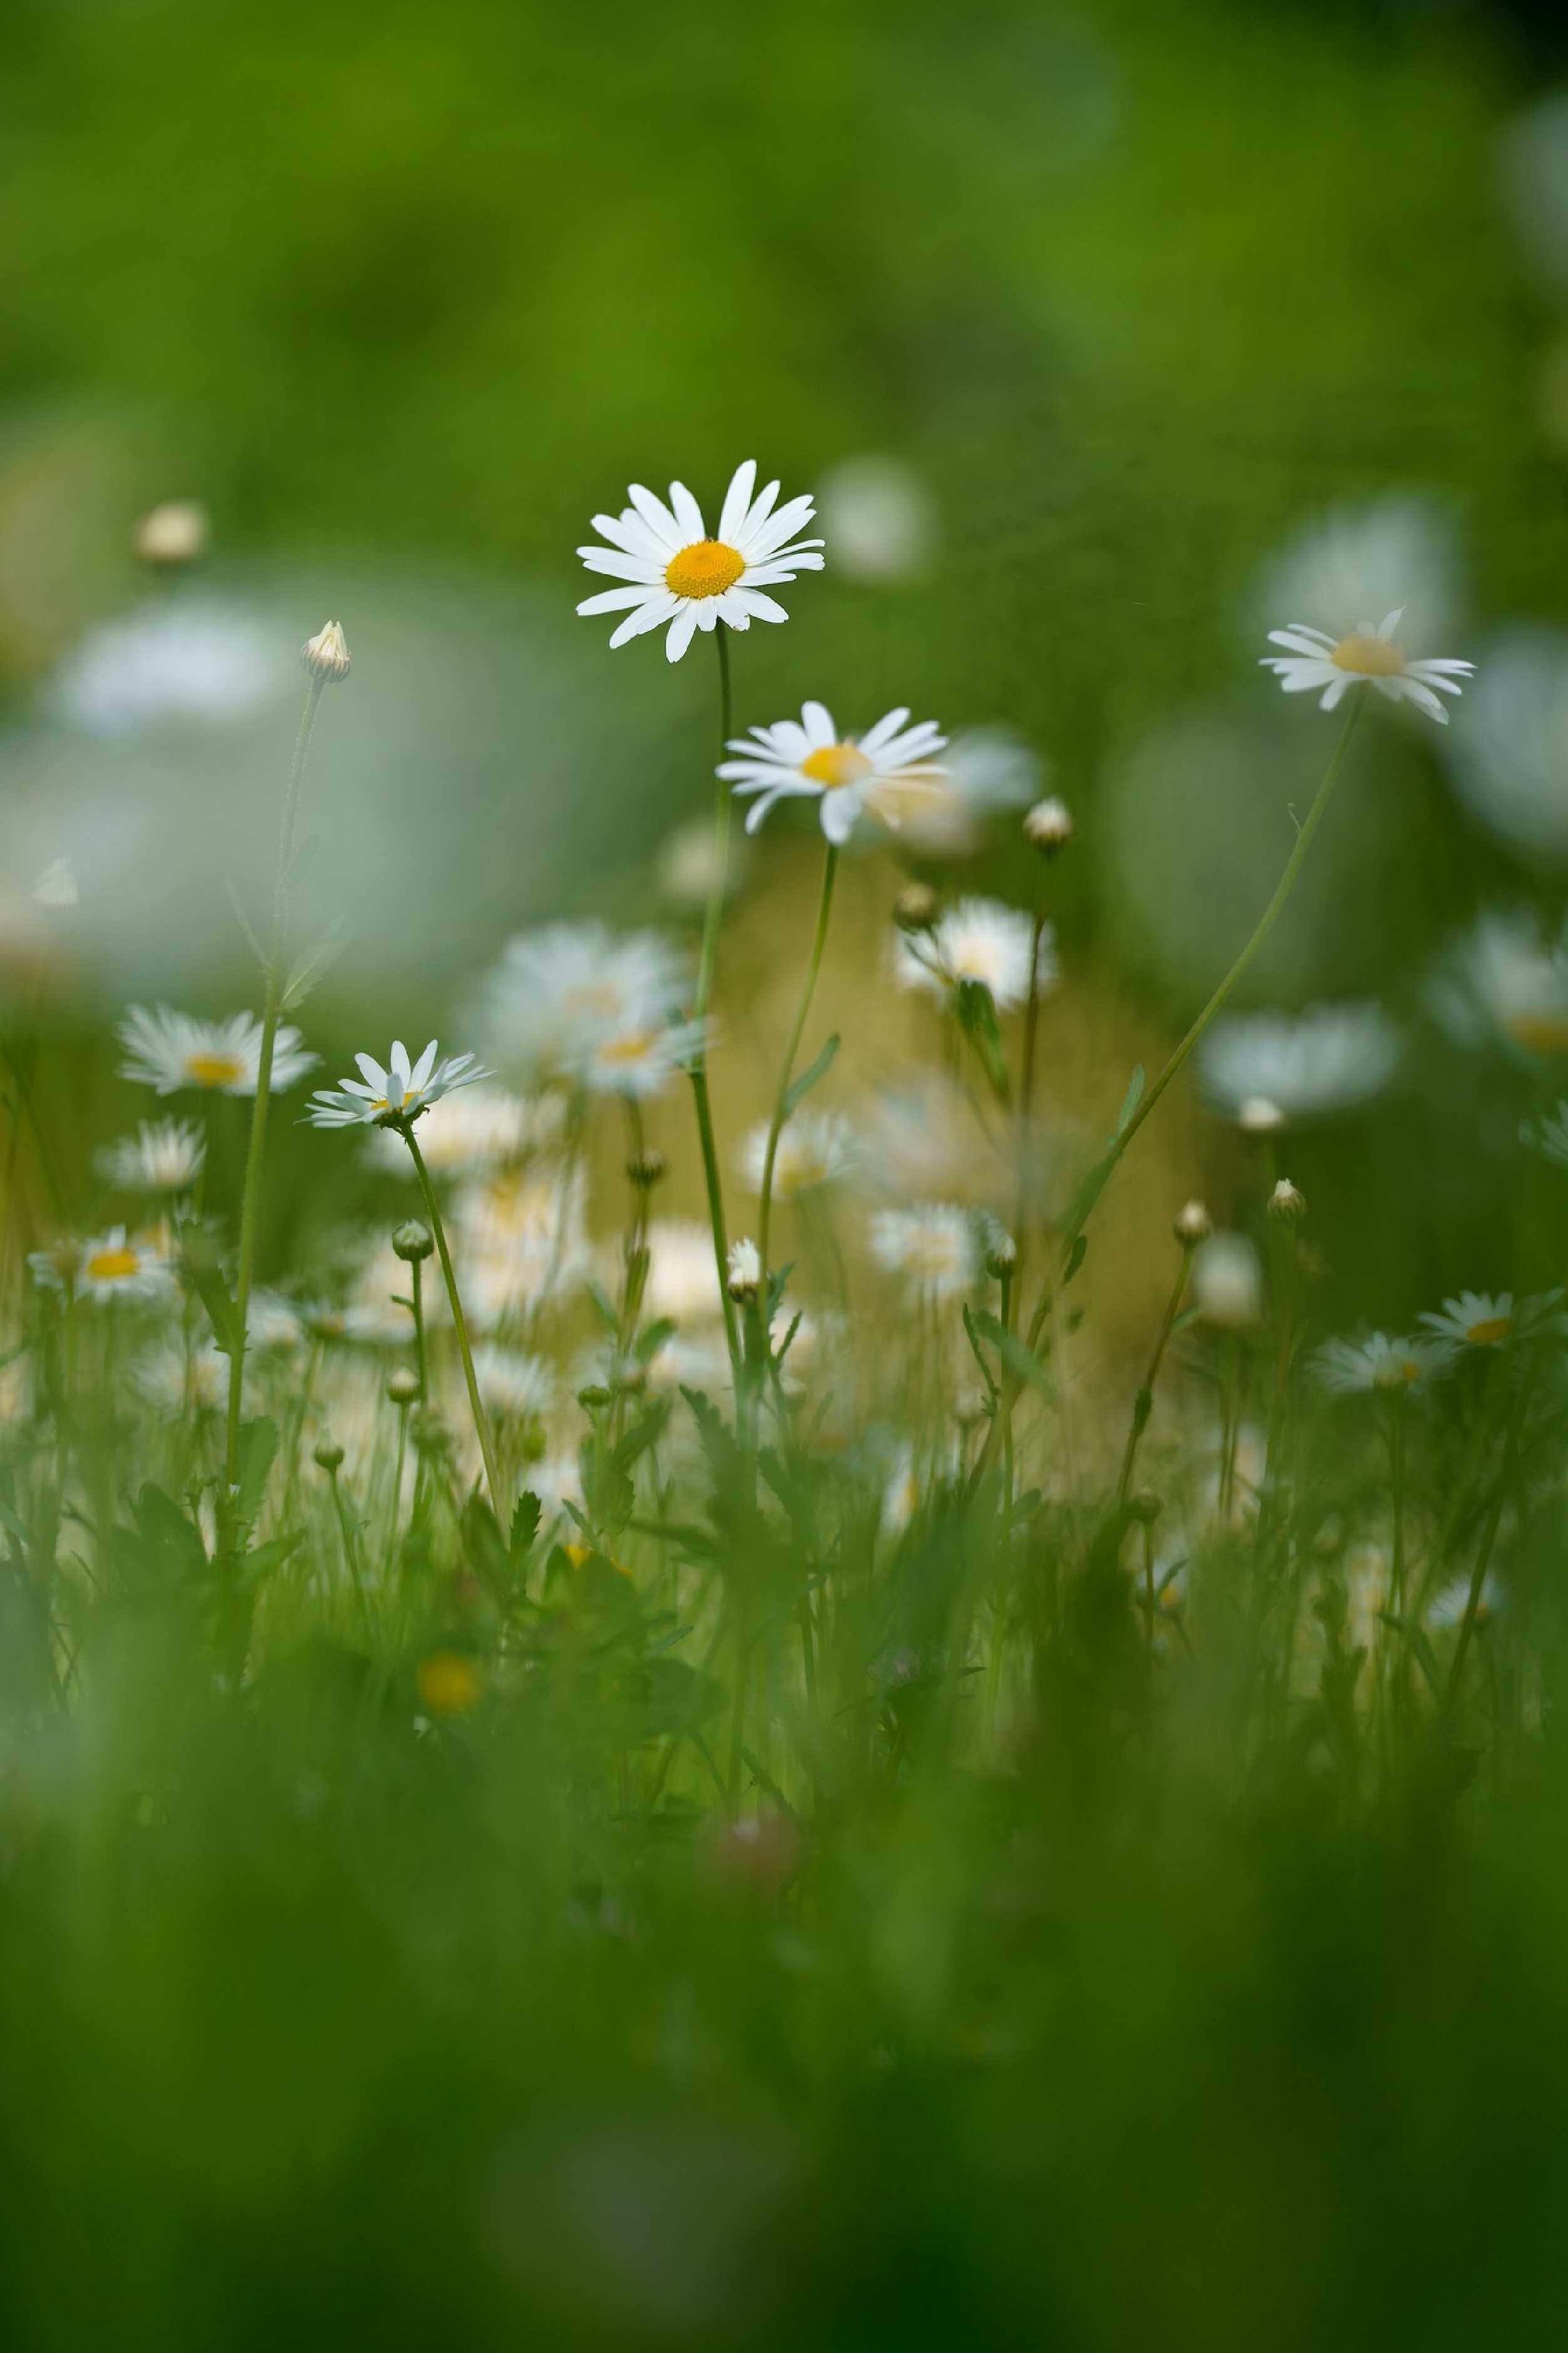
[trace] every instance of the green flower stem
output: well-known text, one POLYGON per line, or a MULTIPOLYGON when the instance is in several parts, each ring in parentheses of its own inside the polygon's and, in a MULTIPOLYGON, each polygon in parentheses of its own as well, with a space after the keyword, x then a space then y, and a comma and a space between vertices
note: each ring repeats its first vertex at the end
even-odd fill
POLYGON ((759 1208, 758 1248, 761 1269, 761 1293, 765 1308, 770 1275, 769 1245, 773 1174, 778 1141, 786 1115, 786 1102, 795 1060, 819 975, 829 923, 838 856, 837 845, 827 844, 816 928, 803 990, 782 1063, 764 1154, 759 1208))
MULTIPOLYGON (((690 1070, 717 1273, 727 1341, 737 1392, 742 1379, 742 1357, 735 1309, 727 1288, 728 1237, 708 1085, 706 1049, 700 1035, 690 1070)), ((716 779, 714 846, 715 866, 705 913, 692 1017, 698 1024, 707 1021, 728 867, 732 795, 724 781, 716 779)), ((721 622, 714 628, 720 674, 720 733, 721 762, 731 730, 731 687, 727 630, 721 622)))
POLYGON ((490 1430, 479 1393, 465 1316, 435 1191, 411 1123, 405 1123, 400 1130, 410 1150, 442 1268, 456 1331, 472 1417, 481 1450, 492 1507, 504 1535, 506 1525, 501 1484, 490 1430))
POLYGON ((325 681, 313 675, 309 683, 291 763, 279 839, 258 1074, 243 1187, 236 1303, 237 1336, 230 1356, 226 1455, 226 1503, 238 1482, 243 1379, 248 1312, 261 1188, 261 1175, 274 1050, 286 980, 289 878, 293 852, 293 839, 309 745, 325 681))
POLYGON ((1180 1311, 1188 1282, 1194 1245, 1184 1240, 1177 1274, 1134 1406, 1124 1450, 1117 1488, 1118 1503, 1125 1503, 1130 1492, 1138 1448, 1152 1411, 1155 1384, 1180 1311))
POLYGON ((1163 1094, 1213 1023, 1270 934, 1291 893, 1342 774, 1344 755, 1356 723, 1361 698, 1352 696, 1333 753, 1275 890, 1249 939, 1093 1172, 1074 1211, 1069 1214, 1062 1237, 1064 1253, 1070 1253, 1109 1178, 1163 1094))
POLYGON ((1518 1405, 1510 1419, 1494 1494, 1472 1573, 1464 1613, 1442 1702, 1443 1716, 1451 1714, 1458 1693, 1464 1667, 1474 1632, 1484 1585, 1500 1525, 1533 1392, 1536 1366, 1532 1364, 1521 1380, 1518 1405))

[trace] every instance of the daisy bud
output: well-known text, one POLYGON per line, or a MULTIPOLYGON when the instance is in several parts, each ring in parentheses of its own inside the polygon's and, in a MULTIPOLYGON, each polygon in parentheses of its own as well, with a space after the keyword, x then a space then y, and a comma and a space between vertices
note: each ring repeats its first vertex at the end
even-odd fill
POLYGON ((428 1454, 438 1454, 445 1450, 448 1442, 448 1432, 442 1416, 436 1409, 427 1406, 411 1414, 410 1428, 416 1450, 428 1454))
POLYGON ((1011 1235, 998 1226, 987 1234, 984 1264, 987 1274, 998 1282, 1010 1275, 1016 1262, 1016 1246, 1011 1235))
POLYGON ((1237 1113, 1237 1124, 1245 1134, 1264 1134, 1278 1132, 1285 1124, 1285 1115, 1279 1106, 1266 1097, 1253 1095, 1241 1103, 1237 1113))
POLYGON ((1151 1491, 1135 1491, 1128 1499, 1127 1507, 1131 1518, 1136 1523, 1146 1526, 1152 1525, 1159 1516, 1163 1508, 1162 1499, 1151 1491))
POLYGON ((423 1261, 430 1256, 434 1248, 433 1239, 427 1228, 417 1220, 410 1219, 402 1223, 395 1229, 392 1239, 394 1250, 400 1260, 411 1264, 423 1261))
POLYGON ((205 506, 195 501, 172 501, 156 505, 140 520, 133 535, 134 552, 142 562, 154 567, 173 569, 197 562, 206 552, 209 535, 209 519, 205 506))
POLYGON ((318 1442, 313 1451, 313 1459, 317 1465, 330 1474, 335 1474, 344 1460, 343 1448, 329 1439, 324 1439, 318 1442))
POLYGON ((626 1175, 630 1183, 638 1189, 649 1190, 666 1176, 668 1165, 665 1155, 656 1149, 648 1148, 632 1155, 626 1163, 626 1175))
POLYGON ((909 934, 925 934, 934 928, 940 910, 937 893, 926 884, 907 885, 898 894, 893 905, 893 919, 900 930, 909 934))
POLYGON ((598 1383, 585 1385, 576 1392, 577 1402, 586 1411, 592 1413, 608 1406, 612 1400, 612 1392, 608 1387, 598 1383))
POLYGON ((1173 1222, 1173 1231, 1179 1243, 1185 1248, 1194 1248, 1207 1239, 1212 1231, 1212 1220, 1205 1204, 1196 1198, 1189 1201, 1178 1213, 1173 1222))
POLYGON ((1026 840, 1046 859, 1052 858, 1070 841, 1074 828, 1071 814, 1060 798, 1049 797, 1040 801, 1028 810, 1023 820, 1023 829, 1026 840))
POLYGON ((762 1271, 759 1251, 754 1241, 742 1237, 730 1245, 727 1261, 727 1288, 731 1298, 740 1303, 750 1303, 757 1299, 761 1286, 762 1271))
POLYGON ((406 1367, 395 1370, 389 1377, 386 1386, 388 1400, 400 1409, 405 1409, 417 1401, 420 1393, 417 1377, 406 1367))
POLYGON ((1292 1224, 1305 1215, 1306 1204, 1304 1197, 1288 1178, 1280 1178, 1275 1186, 1268 1205, 1270 1216, 1292 1224))
POLYGON ((341 625, 334 620, 328 622, 317 634, 307 640, 301 650, 301 665, 309 676, 323 684, 340 682, 348 676, 351 666, 351 658, 341 625))

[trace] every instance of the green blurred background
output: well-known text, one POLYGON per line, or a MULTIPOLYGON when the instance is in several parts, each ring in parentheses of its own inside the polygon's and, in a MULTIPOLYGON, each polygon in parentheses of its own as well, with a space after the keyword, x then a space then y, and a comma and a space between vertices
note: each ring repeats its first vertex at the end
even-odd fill
MULTIPOLYGON (((1566 607, 1559 299, 1500 196, 1499 137, 1564 64, 1550 11, 1356 2, 923 5, 908 0, 596 10, 435 0, 7 0, 0 103, 0 808, 13 882, 68 846, 99 896, 42 1092, 81 1153, 144 1104, 114 1082, 103 1019, 132 991, 222 1011, 249 985, 218 876, 267 872, 292 688, 222 735, 86 739, 59 722, 51 684, 84 633, 155 596, 130 557, 132 524, 158 498, 201 497, 216 523, 204 590, 254 608, 286 650, 335 611, 355 659, 321 728, 315 917, 351 906, 356 940, 310 1011, 324 1052, 444 1025, 507 930, 561 910, 640 913, 668 827, 707 805, 712 677, 573 617, 588 515, 679 474, 710 501, 748 453, 795 488, 865 451, 904 460, 933 503, 931 560, 896 584, 828 572, 737 649, 740 716, 769 720, 819 692, 858 722, 906 700, 955 725, 1005 720, 1038 748, 1080 818, 1058 905, 1068 974, 1053 1078, 1095 1117, 1205 994, 1268 884, 1327 733, 1258 676, 1258 568, 1315 512, 1395 490, 1445 502, 1463 552, 1467 633, 1566 607), (1241 731, 1173 785, 1148 744, 1194 712, 1241 731)), ((1031 1780, 982 1787, 932 1769, 842 1837, 806 1919, 780 1921, 683 1848, 637 1852, 522 1722, 455 1736, 432 1767, 331 1659, 288 1667, 247 1729, 155 1662, 91 1726, 44 1737, 0 1846, 0 2301, 20 2344, 975 2342, 1203 2348, 1511 2344, 1553 2326, 1568 2073, 1559 1804, 1485 1858, 1413 1817, 1338 1840, 1307 1789, 1239 1833, 1210 1788, 1128 1795, 1118 1662, 1080 1629, 1081 1711, 1031 1780)), ((1557 905, 1558 877, 1497 847, 1458 812, 1431 738, 1384 728, 1359 743, 1356 780, 1258 994, 1408 993, 1445 928, 1492 896, 1557 905)), ((1333 1324, 1513 1274, 1475 1101, 1436 1071, 1424 1096, 1302 1151, 1333 1324)), ((774 1020, 771 955, 792 989, 815 853, 782 829, 725 989, 731 1038, 774 1020)), ((1171 1199, 1238 1183, 1226 1143, 1174 1106, 1161 1158, 1126 1187, 1135 1227, 1162 1238, 1171 1199)), ((847 879, 841 993, 867 973, 895 876, 874 860, 847 879)), ((353 1172, 287 1132, 272 1237, 353 1172)), ((715 1080, 749 1113, 743 1056, 715 1080)))

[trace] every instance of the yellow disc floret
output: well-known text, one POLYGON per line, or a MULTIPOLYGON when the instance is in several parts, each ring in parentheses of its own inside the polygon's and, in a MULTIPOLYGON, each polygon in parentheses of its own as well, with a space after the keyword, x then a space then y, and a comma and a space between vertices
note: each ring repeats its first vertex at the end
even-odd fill
POLYGON ((1332 648, 1329 658, 1336 667, 1352 674, 1372 678, 1399 676, 1405 669, 1403 649, 1394 642, 1369 633, 1356 631, 1349 634, 1332 648))
POLYGON ((702 600, 721 595, 740 579, 745 568, 745 560, 735 549, 720 541, 705 540, 691 543, 678 553, 666 566, 665 584, 673 594, 689 600, 702 600))
POLYGON ((90 1279, 105 1282, 120 1281, 134 1277, 142 1271, 142 1261, 136 1250, 128 1246, 121 1245, 96 1253, 88 1260, 86 1271, 90 1279))
POLYGON ((239 1057, 223 1053, 205 1053, 198 1051, 185 1057, 184 1072, 192 1082, 201 1087, 216 1088, 231 1084, 242 1075, 245 1065, 239 1057))
POLYGON ((854 744, 844 741, 813 751, 801 765, 801 775, 828 790, 837 789, 858 783, 872 771, 872 763, 854 744))

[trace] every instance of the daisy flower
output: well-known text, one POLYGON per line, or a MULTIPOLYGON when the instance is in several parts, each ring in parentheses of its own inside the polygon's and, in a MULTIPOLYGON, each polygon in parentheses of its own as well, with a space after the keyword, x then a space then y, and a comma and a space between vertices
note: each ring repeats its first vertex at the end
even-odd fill
POLYGON ((1568 1101, 1559 1102, 1553 1112, 1536 1120, 1524 1122, 1520 1128, 1520 1139, 1527 1147, 1536 1151, 1556 1166, 1568 1168, 1568 1101))
MULTIPOLYGON (((478 1175, 557 1142, 564 1123, 565 1106, 559 1095, 545 1095, 530 1102, 492 1084, 479 1083, 447 1095, 431 1108, 421 1132, 421 1150, 432 1176, 478 1175)), ((367 1154, 374 1164, 405 1176, 410 1166, 400 1139, 391 1131, 379 1131, 367 1140, 367 1154)))
POLYGON ((1041 797, 1047 771, 1043 763, 1026 744, 1003 728, 990 727, 966 731, 947 745, 942 773, 900 798, 894 787, 902 845, 927 857, 960 857, 977 849, 987 823, 999 813, 1026 807, 1041 797))
POLYGON ((877 1213, 871 1223, 869 1240, 873 1259, 887 1271, 902 1276, 912 1296, 941 1301, 961 1296, 977 1284, 981 1270, 975 1223, 970 1213, 955 1204, 942 1203, 910 1210, 889 1209, 877 1213))
POLYGON ((552 923, 518 935, 509 942, 480 990, 477 1015, 485 1050, 500 1066, 531 1087, 553 1078, 582 1085, 607 1043, 661 1029, 675 1020, 690 980, 690 964, 685 953, 659 932, 641 931, 616 937, 601 923, 552 923))
POLYGON ((628 489, 629 504, 619 516, 595 515, 593 526, 609 544, 583 546, 577 551, 588 570, 630 584, 597 593, 577 605, 579 616, 625 612, 609 642, 613 648, 668 623, 665 652, 671 662, 681 659, 697 629, 710 634, 720 622, 743 632, 753 619, 783 623, 788 612, 763 590, 794 580, 799 571, 823 568, 822 540, 794 537, 815 513, 812 498, 802 495, 777 506, 779 484, 775 480, 755 497, 756 464, 748 459, 734 472, 723 502, 716 536, 710 538, 700 505, 682 483, 671 483, 668 505, 637 483, 628 489))
POLYGON ((766 727, 753 727, 749 738, 731 739, 727 748, 742 756, 721 764, 716 774, 740 795, 760 795, 746 818, 746 830, 753 833, 777 800, 798 796, 818 799, 823 833, 834 846, 842 846, 863 814, 897 828, 902 798, 938 781, 946 772, 931 762, 946 742, 933 722, 909 726, 910 711, 904 706, 889 712, 860 738, 841 738, 831 713, 818 702, 806 702, 800 721, 785 720, 766 727))
POLYGON ((100 1173, 106 1182, 124 1192, 176 1194, 189 1189, 199 1176, 205 1161, 205 1142, 195 1124, 182 1119, 140 1123, 134 1135, 124 1137, 99 1151, 95 1160, 100 1173))
MULTIPOLYGON (((127 1051, 120 1075, 165 1094, 187 1088, 253 1096, 258 1089, 263 1024, 243 1012, 220 1022, 205 1021, 160 1004, 154 1008, 132 1007, 115 1033, 127 1051)), ((270 1082, 272 1092, 282 1092, 315 1067, 320 1058, 303 1048, 300 1031, 285 1023, 276 1030, 270 1082)))
POLYGON ((205 599, 149 605, 135 614, 95 629, 63 666, 51 690, 53 705, 66 723, 100 738, 131 734, 144 727, 191 722, 218 724, 242 720, 272 696, 287 674, 271 633, 258 618, 229 605, 205 599))
POLYGON ((647 1323, 668 1321, 680 1324, 720 1314, 721 1303, 710 1228, 690 1219, 653 1219, 647 1232, 648 1262, 643 1294, 643 1313, 647 1323))
POLYGON ((183 1344, 172 1344, 142 1356, 131 1369, 132 1385, 142 1399, 169 1419, 177 1419, 188 1409, 205 1414, 221 1411, 226 1404, 230 1359, 210 1340, 187 1352, 183 1344))
POLYGON ((605 1033, 596 1039, 584 1060, 580 1076, 590 1092, 641 1101, 651 1099, 664 1091, 674 1077, 688 1071, 711 1042, 712 1025, 705 1021, 683 1021, 659 1026, 629 1026, 605 1033))
POLYGON ((530 1419, 545 1413, 553 1399, 557 1385, 554 1368, 542 1358, 521 1351, 490 1345, 475 1350, 474 1367, 482 1397, 494 1416, 507 1419, 530 1419))
POLYGON ((465 1292, 471 1320, 487 1329, 529 1315, 583 1280, 592 1265, 585 1229, 586 1181, 582 1168, 542 1162, 468 1186, 459 1197, 457 1213, 458 1248, 465 1271, 465 1292))
POLYGON ((1568 858, 1568 638, 1554 630, 1531 627, 1510 631, 1488 647, 1485 668, 1467 708, 1467 723, 1451 750, 1452 773, 1460 796, 1474 815, 1517 850, 1539 853, 1559 862, 1568 858))
POLYGON ((1441 1313, 1424 1312, 1417 1320, 1444 1341, 1477 1349, 1500 1348, 1513 1341, 1562 1334, 1568 1326, 1568 1321, 1556 1313, 1563 1294, 1559 1288, 1516 1302, 1510 1293, 1493 1295, 1466 1292, 1444 1301, 1441 1313))
MULTIPOLYGON (((780 1132, 776 1145, 773 1177, 773 1197, 775 1201, 786 1200, 834 1180, 847 1171, 853 1158, 853 1132, 847 1119, 838 1113, 801 1111, 789 1119, 780 1132)), ((741 1168, 751 1191, 761 1192, 770 1126, 763 1121, 748 1134, 740 1156, 741 1168)))
POLYGON ((406 1127, 451 1091, 488 1076, 470 1053, 437 1060, 437 1040, 432 1039, 413 1065, 402 1042, 395 1040, 386 1068, 363 1052, 354 1055, 362 1081, 344 1080, 336 1090, 318 1090, 306 1114, 309 1123, 325 1129, 359 1124, 406 1127))
POLYGON ((1357 1106, 1380 1092, 1392 1076, 1400 1054, 1400 1039, 1394 1025, 1374 1004, 1310 1007, 1300 1015, 1267 1013, 1223 1018, 1215 1023, 1198 1050, 1201 1084, 1214 1104, 1252 1132, 1261 1132, 1292 1119, 1326 1114, 1357 1106))
MULTIPOLYGON (((892 947, 894 976, 900 987, 940 996, 963 984, 977 984, 986 988, 998 1014, 1016 1008, 1028 997, 1034 921, 1026 912, 992 900, 967 896, 943 913, 929 934, 898 935, 892 947)), ((1052 927, 1043 925, 1034 965, 1037 987, 1049 988, 1059 976, 1052 927)))
POLYGON ((1286 649, 1283 656, 1260 658, 1260 665, 1274 671, 1287 693, 1321 690, 1320 709, 1331 712, 1354 684, 1367 681, 1389 701, 1411 702, 1438 723, 1447 725, 1448 715, 1439 697, 1444 693, 1458 696, 1475 667, 1470 661, 1449 659, 1409 659, 1394 635, 1405 607, 1390 610, 1376 627, 1364 621, 1339 638, 1301 623, 1268 632, 1268 641, 1286 649))
POLYGON ((1342 1396, 1425 1390, 1451 1366, 1455 1355, 1451 1342, 1426 1336, 1393 1336, 1375 1331, 1352 1339, 1333 1339, 1315 1349, 1309 1362, 1316 1381, 1329 1393, 1342 1396))
POLYGON ((1533 913, 1482 914, 1467 935, 1447 951, 1427 991, 1439 1019, 1456 1036, 1471 1044, 1503 1043, 1531 1060, 1568 1056, 1568 941, 1561 934, 1547 944, 1533 913))
POLYGON ((1192 1271, 1192 1300, 1196 1315, 1203 1321, 1221 1330, 1238 1331, 1256 1325, 1263 1314, 1264 1299, 1262 1267, 1256 1248, 1245 1235, 1222 1231, 1212 1234, 1195 1250, 1192 1271))
MULTIPOLYGON (((1458 1630, 1468 1609, 1470 1577, 1467 1572, 1449 1580, 1432 1596, 1425 1613, 1428 1627, 1435 1631, 1458 1630)), ((1501 1599, 1502 1588, 1495 1577, 1489 1573, 1484 1579, 1474 1619, 1478 1630, 1489 1621, 1501 1599)))
POLYGON ((166 1255, 142 1237, 129 1237, 123 1225, 82 1242, 75 1277, 76 1296, 104 1304, 121 1300, 149 1301, 167 1295, 173 1289, 174 1278, 166 1255))

